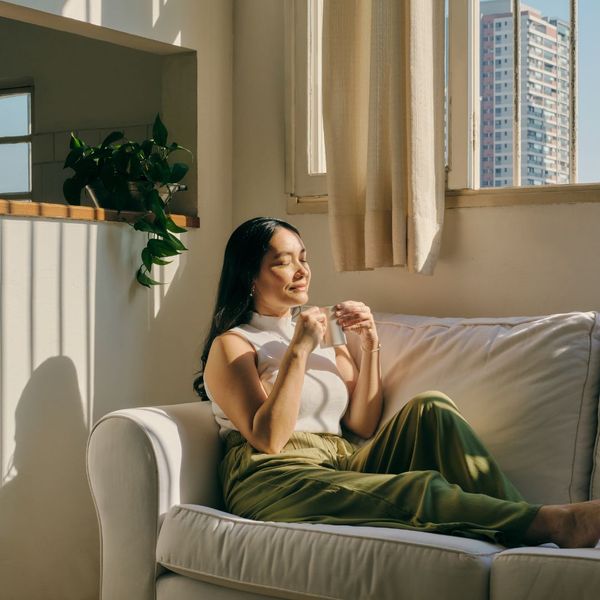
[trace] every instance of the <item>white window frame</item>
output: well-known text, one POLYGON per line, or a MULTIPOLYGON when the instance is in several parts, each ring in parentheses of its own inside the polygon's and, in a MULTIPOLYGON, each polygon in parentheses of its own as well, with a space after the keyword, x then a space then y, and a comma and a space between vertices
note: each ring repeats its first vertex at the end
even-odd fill
POLYGON ((0 145, 4 145, 20 143, 29 143, 29 191, 24 192, 0 193, 0 198, 8 200, 31 200, 33 191, 32 187, 33 172, 32 156, 33 133, 34 127, 33 116, 34 88, 30 85, 15 86, 0 88, 0 97, 9 95, 29 93, 29 134, 18 136, 0 136, 0 145))
MULTIPOLYGON (((563 203, 600 202, 600 182, 581 184, 572 183, 525 187, 480 188, 480 154, 479 41, 480 37, 479 0, 448 0, 449 11, 448 42, 448 157, 446 191, 446 208, 460 208, 563 203)), ((321 187, 310 187, 315 181, 308 176, 307 149, 307 80, 306 73, 308 40, 307 25, 307 0, 286 0, 286 174, 287 212, 291 214, 312 213, 327 213, 326 175, 319 177, 321 187)), ((576 175, 576 138, 577 134, 576 59, 576 0, 571 0, 571 35, 574 51, 570 52, 571 90, 573 105, 570 121, 571 135, 571 181, 576 175)), ((520 143, 517 152, 513 152, 513 162, 518 159, 517 174, 520 169, 520 143)), ((520 105, 514 113, 520 129, 520 105)), ((520 8, 520 0, 513 0, 513 11, 520 8)), ((516 85, 520 85, 518 68, 515 75, 516 85)), ((513 137, 518 144, 520 131, 513 137)), ((520 33, 513 29, 513 37, 520 33)))
MULTIPOLYGON (((301 202, 314 205, 326 201, 327 187, 326 174, 310 174, 308 156, 309 110, 308 67, 309 48, 308 29, 308 13, 309 3, 315 0, 285 0, 285 78, 286 100, 285 122, 286 144, 285 177, 285 190, 290 206, 301 202)), ((312 132, 316 130, 313 122, 312 132)))

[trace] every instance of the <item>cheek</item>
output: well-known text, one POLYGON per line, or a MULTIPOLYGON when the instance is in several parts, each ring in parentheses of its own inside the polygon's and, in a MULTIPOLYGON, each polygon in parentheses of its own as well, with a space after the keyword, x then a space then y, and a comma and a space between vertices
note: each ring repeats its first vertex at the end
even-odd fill
POLYGON ((271 271, 268 277, 264 278, 262 282, 265 289, 273 291, 277 291, 281 289, 281 287, 289 283, 291 275, 284 270, 278 270, 276 271, 271 271))

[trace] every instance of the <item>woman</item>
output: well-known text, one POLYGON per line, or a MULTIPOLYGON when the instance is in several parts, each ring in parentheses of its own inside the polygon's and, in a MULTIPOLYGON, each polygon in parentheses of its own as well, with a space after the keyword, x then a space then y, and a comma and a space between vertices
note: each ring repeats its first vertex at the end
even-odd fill
POLYGON ((210 399, 227 450, 220 469, 226 506, 232 513, 259 520, 383 526, 450 534, 483 539, 507 545, 554 543, 564 547, 594 546, 600 537, 600 502, 542 506, 528 504, 508 480, 451 401, 442 392, 425 392, 412 399, 375 435, 382 413, 382 388, 379 357, 380 345, 371 310, 361 302, 343 301, 335 306, 337 321, 348 334, 359 335, 363 354, 357 366, 346 347, 321 348, 327 318, 314 306, 292 317, 292 309, 307 303, 311 274, 304 245, 297 229, 284 221, 259 217, 243 223, 232 233, 226 248, 215 311, 202 356, 203 372, 194 384, 199 394, 210 399), (341 426, 369 441, 359 447, 344 439, 341 426))

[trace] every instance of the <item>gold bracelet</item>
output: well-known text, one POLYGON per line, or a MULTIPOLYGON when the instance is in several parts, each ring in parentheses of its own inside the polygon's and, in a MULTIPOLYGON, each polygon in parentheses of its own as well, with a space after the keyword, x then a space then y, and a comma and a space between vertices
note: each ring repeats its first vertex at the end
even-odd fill
POLYGON ((377 352, 382 348, 381 343, 379 343, 377 347, 371 350, 364 350, 361 346, 361 350, 364 352, 367 352, 372 353, 377 352))

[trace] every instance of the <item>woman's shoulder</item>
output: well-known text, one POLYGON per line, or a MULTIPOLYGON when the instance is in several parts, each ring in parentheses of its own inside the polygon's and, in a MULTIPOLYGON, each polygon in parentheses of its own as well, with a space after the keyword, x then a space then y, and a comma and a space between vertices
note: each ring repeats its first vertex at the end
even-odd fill
POLYGON ((253 347, 246 330, 239 326, 228 330, 215 337, 213 344, 216 342, 223 347, 251 346, 253 347))
POLYGON ((208 355, 205 373, 210 373, 215 368, 219 369, 238 360, 241 357, 246 355, 250 352, 256 355, 256 350, 251 342, 233 328, 222 333, 214 338, 208 355))

